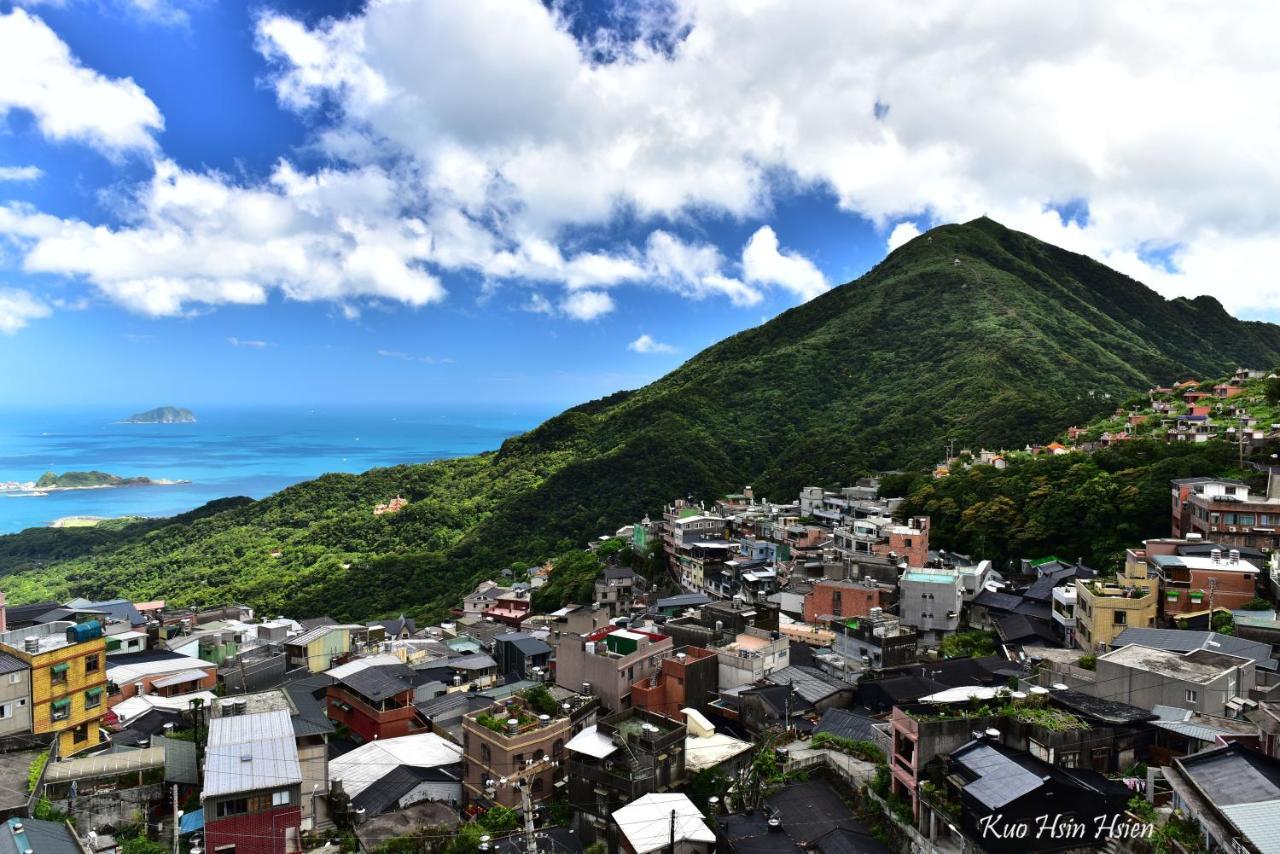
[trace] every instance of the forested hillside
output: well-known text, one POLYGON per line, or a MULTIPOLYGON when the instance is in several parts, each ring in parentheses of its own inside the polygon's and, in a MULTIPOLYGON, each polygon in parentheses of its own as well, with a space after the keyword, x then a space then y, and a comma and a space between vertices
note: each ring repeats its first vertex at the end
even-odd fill
MULTIPOLYGON (((1280 326, 1234 320, 1212 299, 1168 301, 1120 273, 986 220, 934 229, 897 250, 868 274, 761 325, 716 344, 652 385, 570 409, 488 455, 319 478, 258 502, 238 501, 166 522, 146 522, 113 531, 38 531, 0 538, 0 571, 11 602, 72 595, 162 597, 177 603, 243 600, 266 610, 357 617, 404 610, 432 611, 452 602, 467 585, 513 561, 538 561, 634 520, 677 495, 710 496, 751 483, 759 496, 790 499, 805 484, 837 484, 879 469, 921 467, 936 461, 948 439, 963 447, 1018 447, 1099 415, 1154 383, 1227 372, 1240 365, 1280 365, 1280 326), (399 493, 411 502, 399 513, 374 516, 372 506, 399 493)), ((1005 550, 1058 542, 1033 527, 1066 518, 1052 513, 1032 520, 1005 550)), ((1178 468, 1217 464, 1187 459, 1178 468)))

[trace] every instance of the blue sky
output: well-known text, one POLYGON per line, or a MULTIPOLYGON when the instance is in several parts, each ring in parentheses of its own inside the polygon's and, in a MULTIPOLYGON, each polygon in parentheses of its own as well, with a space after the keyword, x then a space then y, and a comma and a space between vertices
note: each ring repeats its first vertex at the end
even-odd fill
POLYGON ((1065 22, 1048 15, 994 21, 947 1, 916 21, 887 6, 761 3, 750 12, 689 0, 627 4, 406 0, 380 4, 147 0, 0 1, 0 79, 17 82, 0 93, 0 367, 0 402, 7 405, 495 401, 552 408, 649 382, 706 346, 859 275, 924 226, 986 214, 1114 265, 1172 296, 1212 293, 1238 315, 1279 320, 1280 288, 1266 275, 1280 253, 1273 129, 1257 117, 1277 95, 1261 73, 1272 45, 1255 43, 1260 21, 1170 19, 1166 31, 1148 34, 1118 11, 1065 22), (1212 103, 1223 139, 1194 123, 1196 100, 1212 103), (1034 55, 1025 51, 1029 31, 1051 36, 1034 55), (1197 63, 1166 48, 1180 38, 1197 63))

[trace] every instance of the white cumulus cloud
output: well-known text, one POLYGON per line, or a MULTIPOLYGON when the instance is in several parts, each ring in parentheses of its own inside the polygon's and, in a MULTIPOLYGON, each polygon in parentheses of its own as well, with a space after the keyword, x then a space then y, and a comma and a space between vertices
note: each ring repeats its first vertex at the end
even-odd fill
POLYGON ((893 251, 921 234, 921 231, 913 222, 905 221, 895 226, 889 234, 886 244, 887 251, 893 251))
MULTIPOLYGON (((536 0, 402 0, 368 5, 361 14, 312 26, 275 13, 261 17, 257 35, 282 104, 320 116, 339 115, 324 138, 339 158, 393 150, 414 161, 432 198, 498 226, 503 236, 528 235, 555 242, 564 229, 606 225, 619 215, 674 221, 709 213, 743 220, 766 219, 778 186, 818 191, 885 230, 907 218, 921 224, 969 220, 982 214, 1120 266, 1170 294, 1210 292, 1235 310, 1267 311, 1280 302, 1280 168, 1280 127, 1271 118, 1280 111, 1280 10, 1264 1, 1214 6, 1105 4, 1011 6, 931 0, 918 4, 836 0, 671 1, 663 38, 579 45, 558 10, 536 0), (1065 223, 1053 208, 1083 199, 1088 214, 1065 223), (1144 260, 1148 246, 1174 246, 1169 267, 1144 260), (1233 263, 1233 251, 1265 263, 1233 263)), ((742 305, 767 280, 806 298, 824 286, 811 264, 772 247, 766 235, 752 241, 768 274, 735 276, 732 270, 668 279, 693 297, 717 282, 742 305)))
POLYGON ((614 303, 611 297, 603 291, 587 290, 580 290, 569 293, 561 303, 561 310, 569 317, 578 320, 589 321, 613 311, 614 303))
POLYGON ((138 312, 154 316, 183 314, 191 305, 262 304, 273 292, 298 301, 386 301, 421 307, 444 299, 444 287, 424 266, 430 255, 430 239, 424 222, 401 216, 393 178, 378 168, 299 174, 288 162, 280 162, 266 185, 241 186, 218 174, 188 172, 169 161, 159 161, 153 179, 136 193, 132 222, 115 228, 45 215, 18 204, 0 205, 0 232, 23 247, 25 270, 82 278, 110 298, 138 312))
POLYGON ((51 312, 49 306, 25 290, 10 288, 0 288, 0 333, 13 334, 23 328, 31 321, 49 316, 51 312))
POLYGON ((828 286, 822 274, 812 262, 800 255, 780 250, 777 235, 771 227, 766 225, 754 233, 742 251, 742 263, 745 279, 750 284, 776 284, 791 292, 802 300, 808 300, 826 291, 828 286))
POLYGON ((29 182, 38 180, 42 177, 43 171, 39 168, 35 166, 0 166, 0 182, 8 181, 15 182, 29 182))
POLYGON ((165 126, 159 109, 132 79, 111 79, 81 65, 64 42, 41 19, 20 8, 0 18, 0 120, 11 110, 29 111, 43 135, 51 140, 84 142, 112 156, 130 150, 155 151, 154 134, 165 126))
POLYGON ((671 345, 656 340, 647 333, 641 335, 637 338, 628 344, 628 349, 634 352, 644 354, 667 354, 675 352, 675 348, 671 345))

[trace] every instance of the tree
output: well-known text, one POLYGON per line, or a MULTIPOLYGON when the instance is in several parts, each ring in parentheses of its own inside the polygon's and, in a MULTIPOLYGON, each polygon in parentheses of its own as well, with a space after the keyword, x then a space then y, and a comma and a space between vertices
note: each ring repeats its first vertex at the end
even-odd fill
POLYGON ((544 714, 554 716, 560 712, 560 708, 550 693, 549 689, 544 685, 539 684, 524 691, 520 694, 533 710, 540 715, 544 714))
POLYGON ((148 839, 143 835, 123 840, 120 846, 121 854, 168 854, 170 847, 148 839))
POLYGON ((480 824, 491 833, 498 833, 513 830, 517 826, 519 819, 515 810, 499 805, 495 805, 484 812, 478 819, 480 824))
POLYGON ((1267 380, 1265 387, 1265 392, 1267 400, 1273 404, 1280 404, 1280 377, 1272 377, 1267 380))

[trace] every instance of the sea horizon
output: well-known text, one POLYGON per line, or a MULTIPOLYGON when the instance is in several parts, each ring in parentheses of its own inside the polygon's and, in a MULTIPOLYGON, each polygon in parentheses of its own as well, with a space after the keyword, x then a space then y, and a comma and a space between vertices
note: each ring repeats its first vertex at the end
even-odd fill
POLYGON ((539 424, 551 412, 501 405, 410 404, 210 406, 175 404, 193 410, 195 424, 125 424, 130 415, 153 407, 104 406, 0 407, 0 482, 33 482, 45 472, 101 471, 120 476, 190 482, 59 491, 36 495, 0 492, 0 535, 50 525, 57 520, 77 516, 108 518, 127 516, 166 517, 191 510, 217 499, 236 496, 263 498, 293 484, 329 473, 359 473, 374 468, 469 455, 497 449, 503 440, 539 424))

